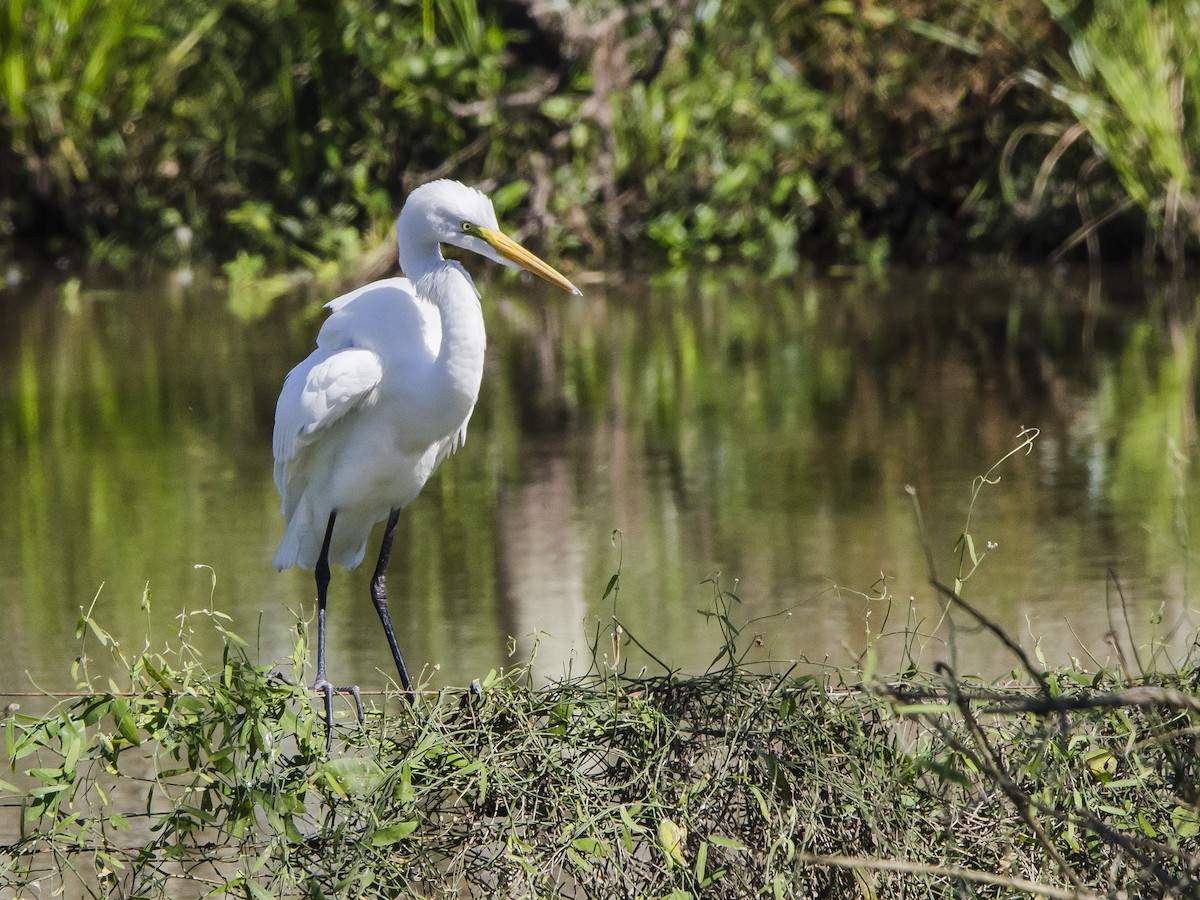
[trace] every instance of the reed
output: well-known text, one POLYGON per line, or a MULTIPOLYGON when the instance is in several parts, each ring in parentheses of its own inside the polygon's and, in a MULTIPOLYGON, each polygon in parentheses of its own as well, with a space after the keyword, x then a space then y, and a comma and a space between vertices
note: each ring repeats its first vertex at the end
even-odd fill
MULTIPOLYGON (((1066 110, 1075 124, 1050 125, 1042 131, 1056 137, 1056 144, 1045 159, 1034 201, 1069 144, 1086 137, 1092 151, 1076 173, 1081 193, 1105 184, 1109 172, 1124 193, 1093 214, 1086 192, 1080 194, 1085 221, 1072 243, 1089 237, 1098 224, 1131 206, 1141 210, 1150 225, 1150 236, 1171 262, 1182 262, 1187 245, 1194 246, 1200 235, 1200 198, 1196 157, 1200 149, 1200 60, 1194 50, 1200 40, 1200 11, 1194 4, 1182 2, 1155 3, 1148 0, 1102 0, 1086 4, 1061 0, 1043 0, 1067 43, 1066 52, 1056 52, 1049 43, 1043 50, 1045 68, 1025 70, 1020 77, 1066 110)), ((1010 138, 1008 153, 1031 132, 1021 129, 1010 138)))

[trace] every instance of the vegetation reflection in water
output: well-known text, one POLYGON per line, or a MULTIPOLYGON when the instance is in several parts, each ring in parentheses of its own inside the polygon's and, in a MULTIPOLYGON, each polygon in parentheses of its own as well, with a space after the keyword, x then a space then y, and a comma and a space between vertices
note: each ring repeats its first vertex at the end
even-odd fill
MULTIPOLYGON (((1164 634, 1191 606, 1189 535, 1197 523, 1197 483, 1188 461, 1194 442, 1196 317, 1188 290, 1092 291, 1069 275, 1037 270, 992 274, 940 270, 922 275, 895 273, 884 283, 811 279, 765 284, 733 274, 601 283, 568 301, 507 281, 488 290, 489 367, 468 441, 401 519, 391 576, 403 649, 434 683, 460 683, 508 662, 510 635, 524 657, 540 630, 539 665, 547 675, 587 665, 591 640, 613 661, 607 631, 614 605, 627 629, 673 665, 702 669, 719 640, 698 610, 712 600, 711 574, 741 595, 744 620, 791 611, 746 627, 762 634, 762 656, 846 662, 882 627, 891 597, 890 633, 912 620, 932 634, 940 616, 905 485, 917 489, 939 575, 952 579, 973 479, 1015 446, 1025 425, 1042 430, 1030 455, 1007 461, 972 513, 976 546, 998 545, 965 586, 966 595, 1027 644, 1040 635, 1048 659, 1107 657, 1106 567, 1118 573, 1140 639, 1164 634), (621 591, 601 599, 618 565, 621 591)), ((321 315, 316 297, 288 296, 262 315, 232 314, 218 285, 182 289, 8 291, 0 310, 0 448, 6 463, 0 523, 0 582, 6 598, 8 649, 0 663, 4 687, 68 687, 78 611, 99 592, 96 614, 132 647, 170 627, 179 609, 214 606, 234 615, 236 631, 258 636, 263 661, 284 661, 293 646, 294 610, 313 611, 309 575, 273 572, 269 560, 281 528, 269 460, 274 397, 289 365, 307 351, 321 315)), ((382 686, 389 660, 359 571, 330 608, 335 679, 382 686)), ((959 631, 960 667, 993 675, 1012 665, 986 637, 959 631)), ((944 623, 922 662, 948 656, 944 623)), ((888 664, 900 664, 901 637, 877 644, 888 664)), ((646 659, 626 645, 620 662, 639 667, 646 659)))

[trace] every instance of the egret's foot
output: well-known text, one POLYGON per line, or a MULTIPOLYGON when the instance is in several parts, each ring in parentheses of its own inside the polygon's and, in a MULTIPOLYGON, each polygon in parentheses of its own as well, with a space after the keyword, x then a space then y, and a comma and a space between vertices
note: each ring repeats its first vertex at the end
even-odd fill
POLYGON ((365 716, 361 699, 360 688, 356 685, 338 687, 333 685, 327 679, 320 679, 312 685, 311 690, 315 692, 320 692, 324 695, 325 715, 325 721, 327 733, 326 748, 327 752, 331 749, 333 726, 333 695, 338 692, 353 695, 358 722, 362 726, 365 716))

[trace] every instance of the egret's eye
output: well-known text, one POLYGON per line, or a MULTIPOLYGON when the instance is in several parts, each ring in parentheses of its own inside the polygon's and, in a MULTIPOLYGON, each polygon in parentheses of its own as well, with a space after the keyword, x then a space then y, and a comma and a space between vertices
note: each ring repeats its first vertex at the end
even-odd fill
POLYGON ((461 230, 465 233, 470 233, 474 231, 474 227, 471 222, 464 221, 461 225, 461 230))

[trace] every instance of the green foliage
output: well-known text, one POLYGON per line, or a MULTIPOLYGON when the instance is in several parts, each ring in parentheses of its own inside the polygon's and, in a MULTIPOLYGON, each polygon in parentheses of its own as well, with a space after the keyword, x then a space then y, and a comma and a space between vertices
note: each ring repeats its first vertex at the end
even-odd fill
POLYGON ((649 85, 634 84, 618 106, 619 138, 629 186, 644 185, 649 215, 647 235, 669 249, 672 259, 731 257, 789 269, 800 246, 878 269, 896 242, 906 255, 938 253, 971 222, 967 199, 990 179, 991 151, 981 144, 989 91, 999 83, 1009 55, 995 40, 984 50, 973 36, 982 25, 971 5, 934 2, 831 4, 710 3, 702 5, 691 44, 649 85))
MULTIPOLYGON (((1195 673, 1143 677, 1134 685, 1115 672, 1050 672, 1039 679, 1053 690, 971 687, 942 667, 940 676, 815 678, 748 667, 731 615, 733 595, 713 584, 713 609, 726 643, 707 674, 637 675, 602 664, 583 676, 534 688, 526 669, 490 675, 470 691, 424 692, 416 711, 399 699, 371 708, 364 725, 344 717, 329 757, 311 696, 252 663, 225 616, 212 610, 183 616, 168 648, 131 657, 88 613, 80 617, 79 693, 37 716, 7 711, 5 752, 18 784, 0 783, 0 791, 20 807, 16 832, 0 850, 0 884, 20 890, 118 896, 174 896, 182 885, 258 897, 532 895, 748 896, 766 890, 776 896, 942 897, 948 883, 1089 896, 1124 888, 1164 897, 1192 896, 1200 877, 1188 849, 1198 829, 1197 704, 1188 692, 1195 673), (86 673, 87 649, 96 643, 126 663, 127 684, 99 684, 86 673), (225 642, 220 660, 201 660, 191 641, 209 629, 225 642)), ((292 664, 302 669, 304 627, 292 664)))
POLYGON ((477 96, 500 77, 501 34, 475 14, 473 5, 459 2, 314 4, 252 0, 220 4, 62 2, 8 5, 3 38, 3 105, 0 128, 12 136, 12 153, 0 163, 17 177, 6 207, 11 227, 75 234, 93 241, 106 233, 140 234, 142 249, 170 257, 172 228, 181 221, 194 229, 201 247, 250 247, 279 263, 308 264, 311 255, 337 259, 341 229, 393 215, 387 188, 398 188, 397 134, 411 162, 428 159, 427 135, 440 135, 434 154, 462 137, 445 102, 457 95, 477 96))
POLYGON ((176 640, 160 653, 147 650, 129 660, 118 642, 86 612, 77 626, 83 650, 73 669, 79 678, 78 699, 62 702, 42 717, 11 714, 4 725, 8 763, 31 784, 23 793, 17 829, 22 839, 5 854, 3 877, 10 884, 33 884, 65 874, 43 871, 45 850, 72 853, 88 847, 94 854, 94 870, 85 882, 98 884, 103 893, 122 880, 134 893, 170 882, 158 871, 168 860, 187 856, 210 835, 220 834, 230 841, 248 841, 251 835, 268 835, 271 841, 297 839, 295 818, 305 810, 304 794, 312 785, 293 776, 307 770, 312 781, 328 778, 319 723, 300 690, 247 663, 244 641, 226 628, 227 616, 213 610, 180 617, 176 640), (125 662, 128 684, 100 684, 87 673, 87 647, 94 643, 125 662), (191 642, 198 627, 215 632, 225 643, 219 664, 206 668, 191 642), (135 808, 121 803, 134 784, 141 795, 135 808), (142 843, 130 849, 129 836, 140 836, 142 843))
POLYGON ((955 576, 952 589, 955 594, 961 595, 964 586, 990 551, 990 547, 985 549, 977 549, 971 529, 971 519, 980 494, 985 486, 995 486, 1000 480, 999 470, 1007 460, 1020 454, 1027 455, 1032 452, 1033 444, 1039 433, 1036 428, 1025 428, 1018 436, 1019 444, 993 465, 985 474, 977 476, 973 484, 971 500, 964 529, 959 538, 955 548, 959 558, 958 570, 955 576))
MULTIPOLYGON (((33 241, 67 237, 112 263, 129 265, 146 255, 179 260, 175 229, 183 223, 194 231, 197 253, 226 260, 240 252, 263 257, 269 267, 346 265, 362 252, 360 234, 386 228, 402 195, 418 181, 444 174, 492 188, 517 185, 500 205, 537 220, 544 241, 565 250, 658 246, 674 262, 737 258, 776 273, 793 269, 801 251, 879 269, 894 255, 922 258, 1017 241, 1032 227, 1053 232, 1056 222, 1013 223, 998 186, 1002 138, 1056 109, 1052 101, 1000 89, 1015 70, 1031 67, 1055 46, 1049 16, 1036 0, 931 0, 765 4, 752 0, 687 3, 668 13, 658 5, 569 4, 518 15, 512 8, 459 0, 364 0, 315 6, 290 0, 229 0, 216 8, 190 0, 176 3, 14 0, 0 19, 0 145, 0 231, 33 241)), ((1112 83, 1130 87, 1116 112, 1137 104, 1138 71, 1152 56, 1119 69, 1096 67, 1112 83)), ((1149 171, 1142 193, 1163 195, 1154 178, 1178 178, 1177 154, 1149 171)), ((1120 118, 1100 115, 1114 152, 1121 144, 1120 118)), ((1025 160, 1013 166, 1014 185, 1025 186, 1039 167, 1025 160)), ((1155 138, 1156 154, 1174 147, 1169 133, 1155 138)))
POLYGON ((38 4, 14 0, 0 17, 0 167, 0 232, 23 237, 70 237, 111 263, 127 266, 146 253, 173 261, 182 255, 172 235, 184 223, 198 236, 197 249, 226 260, 237 251, 260 256, 271 266, 346 267, 362 253, 360 234, 390 222, 398 197, 416 181, 445 173, 486 186, 519 185, 514 198, 543 225, 545 240, 562 248, 656 244, 675 262, 735 258, 778 272, 793 269, 800 249, 879 269, 895 252, 924 258, 982 241, 1025 239, 1010 213, 1026 190, 1050 213, 1030 224, 1050 246, 1066 234, 1053 215, 1086 182, 1105 204, 1125 192, 1177 252, 1179 235, 1195 232, 1197 17, 1193 4, 1005 0, 763 4, 750 0, 686 4, 670 17, 656 7, 577 5, 503 24, 498 10, 466 0, 366 0, 315 6, 290 0, 230 0, 217 8, 193 2, 61 0, 38 4), (1067 151, 1079 136, 1080 124, 1111 177, 1067 151), (1049 133, 1061 143, 1040 158, 1016 148, 1033 133, 1049 133), (1020 70, 1046 96, 1004 90, 1020 70))
MULTIPOLYGON (((1197 159, 1200 148, 1200 62, 1194 50, 1200 40, 1200 10, 1195 3, 1110 0, 1086 4, 1073 0, 1042 0, 1069 44, 1064 54, 1050 42, 1040 48, 1046 67, 1023 72, 1024 80, 1043 91, 1071 116, 1067 123, 1048 123, 1042 131, 1058 140, 1044 160, 1040 181, 1044 185, 1069 145, 1086 135, 1093 155, 1073 175, 1082 191, 1098 194, 1104 205, 1097 211, 1081 200, 1085 221, 1078 238, 1090 234, 1095 224, 1133 204, 1146 215, 1153 235, 1173 261, 1180 261, 1186 245, 1200 236, 1200 192, 1197 188, 1197 159), (1114 177, 1120 190, 1116 197, 1109 182, 1114 177)), ((1011 142, 1021 140, 1027 132, 1017 131, 1011 142)), ((1011 36, 1021 43, 1019 30, 1011 36)))

